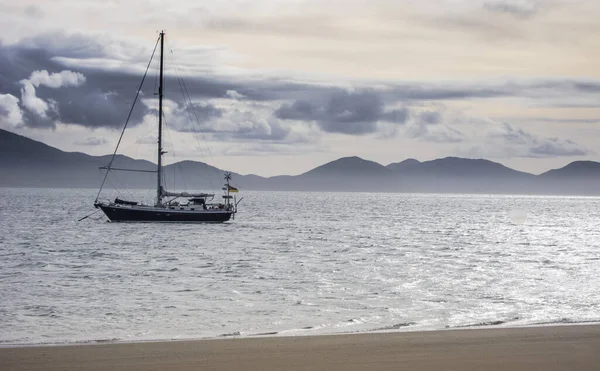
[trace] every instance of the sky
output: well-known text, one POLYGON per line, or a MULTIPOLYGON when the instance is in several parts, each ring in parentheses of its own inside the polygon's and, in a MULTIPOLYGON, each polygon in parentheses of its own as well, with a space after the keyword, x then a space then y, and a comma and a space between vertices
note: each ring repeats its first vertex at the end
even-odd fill
POLYGON ((432 0, 428 1, 376 0, 238 0, 218 1, 92 0, 18 1, 0 0, 0 127, 65 150, 98 155, 113 153, 148 64, 148 72, 117 153, 156 162, 158 53, 149 64, 160 30, 165 30, 165 163, 196 159, 237 173, 265 175, 298 174, 340 157, 357 156, 385 165, 411 158, 423 161, 450 156, 489 159, 519 170, 537 174, 579 160, 600 160, 600 0, 432 0))

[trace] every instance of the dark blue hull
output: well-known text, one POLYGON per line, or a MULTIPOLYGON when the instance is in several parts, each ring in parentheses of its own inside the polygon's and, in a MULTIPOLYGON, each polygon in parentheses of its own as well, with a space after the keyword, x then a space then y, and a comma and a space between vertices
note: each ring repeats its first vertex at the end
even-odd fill
POLYGON ((234 212, 223 210, 200 210, 196 211, 186 210, 177 210, 160 208, 146 207, 126 207, 98 204, 97 206, 101 208, 110 221, 115 222, 167 222, 190 223, 221 223, 229 220, 234 212))

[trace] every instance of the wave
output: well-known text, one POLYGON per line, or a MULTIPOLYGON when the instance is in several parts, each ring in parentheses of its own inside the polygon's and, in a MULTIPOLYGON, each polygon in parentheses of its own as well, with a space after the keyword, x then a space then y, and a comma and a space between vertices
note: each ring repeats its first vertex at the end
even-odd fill
POLYGON ((221 334, 217 336, 219 337, 226 337, 241 336, 241 332, 237 331, 234 331, 236 332, 221 334))
MULTIPOLYGON (((64 340, 40 341, 30 337, 15 339, 0 339, 0 347, 6 348, 15 347, 50 346, 79 345, 77 344, 94 344, 142 342, 172 341, 191 340, 198 340, 222 338, 243 337, 275 336, 293 333, 297 336, 310 335, 342 334, 363 333, 389 331, 405 329, 419 324, 416 322, 402 322, 396 324, 374 328, 354 331, 330 331, 315 333, 311 331, 304 333, 307 330, 316 330, 323 329, 323 326, 308 326, 291 330, 281 331, 270 331, 244 334, 240 331, 236 331, 209 336, 196 336, 180 338, 164 338, 159 337, 152 339, 129 339, 125 340, 119 337, 82 340, 64 340)), ((560 318, 555 320, 528 323, 524 323, 517 327, 529 327, 555 325, 600 324, 600 319, 591 319, 579 320, 567 318, 560 318)), ((508 320, 498 320, 486 321, 463 325, 449 326, 445 326, 446 329, 460 329, 482 327, 492 327, 501 325, 519 320, 518 316, 508 320)), ((438 331, 442 329, 429 329, 426 331, 438 331)))
MULTIPOLYGON (((581 320, 566 318, 561 318, 559 319, 546 321, 528 322, 520 322, 519 327, 542 326, 548 325, 571 324, 589 324, 600 323, 600 319, 579 319, 581 320)), ((450 329, 455 329, 477 327, 490 327, 502 325, 518 321, 523 320, 523 319, 519 317, 515 317, 510 319, 496 320, 487 321, 469 324, 451 326, 446 324, 445 328, 450 329)))
POLYGON ((519 317, 514 317, 510 319, 494 320, 481 322, 461 325, 449 326, 451 325, 446 325, 445 328, 459 328, 480 327, 486 327, 497 326, 516 321, 520 319, 519 317))
POLYGON ((388 326, 381 327, 368 330, 367 331, 371 332, 378 331, 382 331, 395 330, 411 326, 417 325, 417 323, 415 322, 403 322, 405 323, 400 323, 388 326))
POLYGON ((25 339, 1 340, 0 338, 0 347, 26 347, 49 346, 59 346, 74 345, 97 344, 115 343, 123 341, 121 338, 92 339, 88 340, 67 340, 59 341, 61 340, 51 341, 35 341, 31 338, 23 338, 25 339))
POLYGON ((579 320, 567 318, 560 318, 560 319, 548 321, 540 322, 536 322, 531 325, 540 325, 538 326, 545 325, 568 324, 591 324, 600 323, 600 318, 596 319, 591 319, 579 320))

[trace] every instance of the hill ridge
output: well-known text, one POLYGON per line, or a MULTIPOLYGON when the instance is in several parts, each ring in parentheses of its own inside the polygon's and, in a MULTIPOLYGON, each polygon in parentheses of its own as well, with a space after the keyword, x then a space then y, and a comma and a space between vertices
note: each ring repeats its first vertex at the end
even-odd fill
MULTIPOLYGON (((600 194, 600 163, 593 161, 574 161, 564 167, 550 170, 540 175, 535 175, 510 168, 500 163, 481 158, 464 158, 452 156, 420 162, 411 158, 385 165, 357 156, 346 156, 327 162, 299 175, 282 175, 267 177, 251 174, 243 175, 234 173, 234 181, 240 188, 264 190, 358 191, 415 192, 503 193, 580 194, 600 194)), ((105 166, 111 155, 94 156, 78 152, 66 152, 38 141, 4 130, 0 128, 0 186, 25 187, 98 187, 98 167, 105 166)), ((183 177, 189 180, 183 184, 197 184, 199 188, 220 187, 223 170, 205 162, 190 160, 182 160, 163 167, 167 180, 183 177)), ((125 155, 117 155, 115 167, 154 169, 157 165, 150 161, 131 158, 125 155)), ((155 175, 131 175, 127 180, 132 182, 132 188, 155 188, 155 175)))

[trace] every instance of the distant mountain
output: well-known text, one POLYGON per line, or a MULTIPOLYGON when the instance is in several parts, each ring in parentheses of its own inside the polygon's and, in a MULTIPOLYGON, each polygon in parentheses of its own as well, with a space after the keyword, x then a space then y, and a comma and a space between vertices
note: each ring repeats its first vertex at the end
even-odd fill
POLYGON ((591 161, 575 161, 561 168, 551 170, 540 175, 540 177, 547 179, 566 179, 570 178, 574 179, 587 178, 600 178, 600 163, 591 161))
MULTIPOLYGON (((462 193, 575 194, 600 195, 600 163, 589 161, 576 161, 562 168, 549 171, 538 176, 518 171, 488 160, 451 157, 421 162, 412 158, 385 166, 357 157, 345 157, 327 163, 297 176, 285 176, 263 177, 256 175, 233 174, 235 184, 243 189, 268 190, 420 192, 458 192, 462 193)), ((112 155, 92 156, 77 152, 64 152, 40 142, 0 129, 0 186, 17 187, 98 187, 104 173, 98 169, 108 164, 112 155)), ((202 162, 192 161, 181 161, 164 167, 166 189, 207 190, 218 191, 222 185, 223 170, 202 162)), ((155 188, 156 173, 113 171, 107 182, 117 187, 124 185, 128 188, 155 188)), ((144 160, 137 160, 118 154, 111 167, 154 171, 157 164, 144 160)))
MULTIPOLYGON (((108 165, 112 155, 92 156, 77 152, 65 152, 37 141, 0 129, 0 186, 23 187, 99 187, 104 174, 99 168, 108 165)), ((157 178, 154 173, 123 172, 116 171, 108 179, 109 183, 113 182, 117 185, 124 185, 128 188, 153 188, 157 178)), ((138 160, 122 155, 116 155, 112 167, 115 168, 147 170, 156 171, 156 164, 145 160, 138 160)), ((171 175, 175 170, 171 166, 165 166, 165 177, 171 175)))
POLYGON ((416 160, 406 160, 402 162, 387 165, 400 178, 402 188, 415 192, 435 192, 502 193, 519 193, 530 187, 534 180, 534 175, 511 169, 501 164, 482 159, 469 159, 453 157, 448 157, 430 161, 420 162, 416 160))
POLYGON ((469 159, 453 157, 447 157, 445 158, 422 162, 415 160, 407 160, 400 163, 387 165, 388 167, 398 173, 416 175, 423 175, 439 177, 477 177, 475 178, 486 177, 504 178, 511 177, 532 177, 533 175, 511 169, 501 164, 482 159, 469 159))
POLYGON ((317 167, 309 171, 294 177, 289 181, 295 185, 294 189, 313 190, 324 190, 367 191, 371 189, 382 191, 395 191, 396 179, 392 171, 378 163, 353 156, 338 159, 317 167))
POLYGON ((392 163, 386 166, 389 169, 395 172, 399 172, 407 170, 417 166, 421 164, 421 162, 415 159, 410 158, 397 163, 392 163))
POLYGON ((375 162, 366 160, 359 157, 354 156, 352 157, 346 157, 338 159, 317 167, 307 172, 299 175, 303 177, 338 176, 344 176, 358 174, 369 176, 383 176, 392 175, 389 169, 375 162))
MULTIPOLYGON (((0 185, 7 186, 23 186, 27 187, 42 186, 47 186, 51 187, 65 185, 74 172, 85 171, 88 178, 95 164, 93 157, 82 153, 67 153, 42 143, 4 130, 0 130, 0 176, 0 185)), ((74 187, 85 186, 77 176, 73 181, 74 187)))
POLYGON ((600 163, 591 161, 575 161, 561 168, 548 171, 537 177, 544 182, 545 187, 541 188, 544 192, 549 193, 589 194, 600 194, 600 163))

